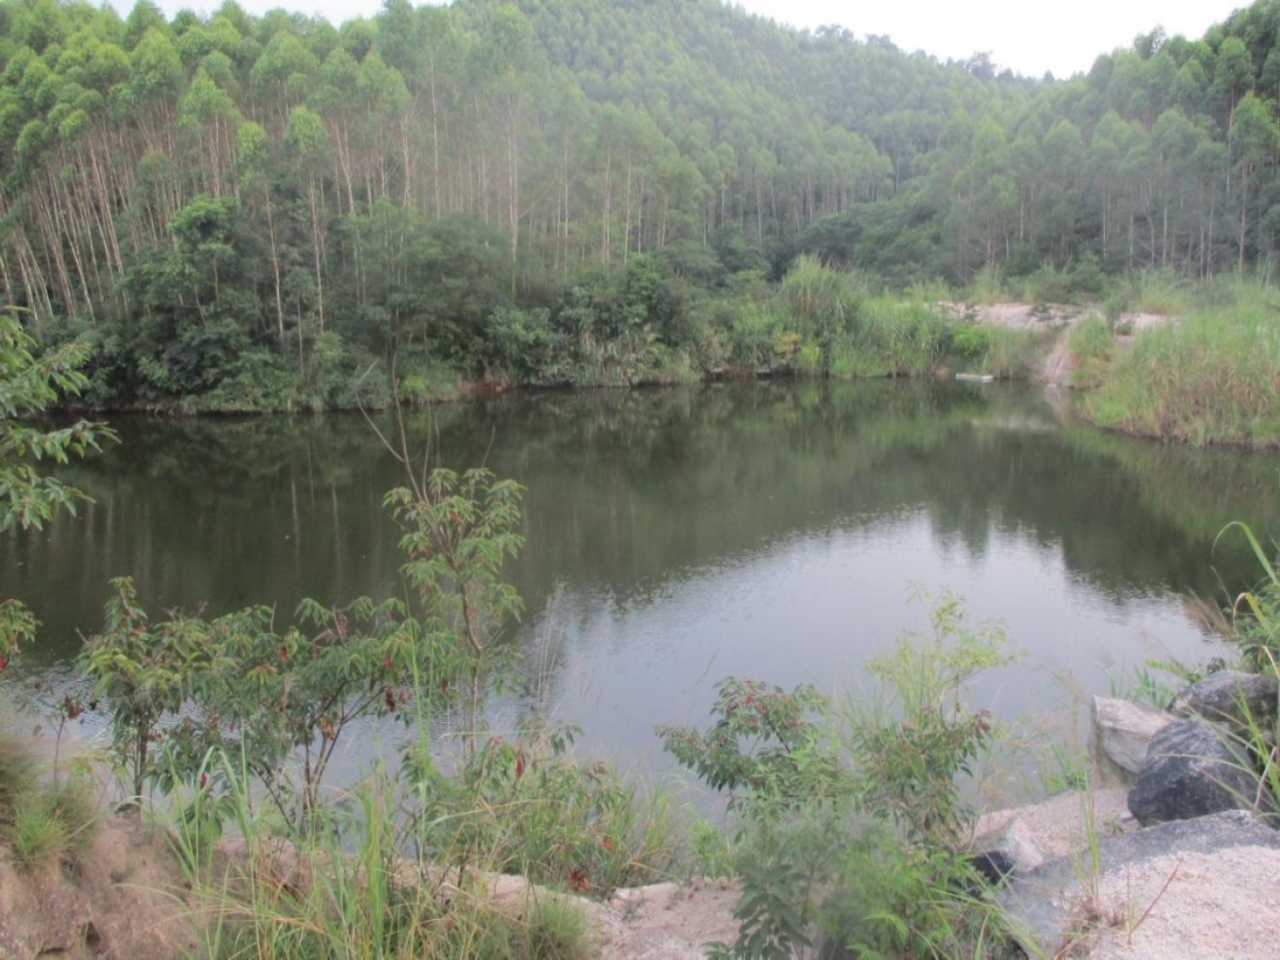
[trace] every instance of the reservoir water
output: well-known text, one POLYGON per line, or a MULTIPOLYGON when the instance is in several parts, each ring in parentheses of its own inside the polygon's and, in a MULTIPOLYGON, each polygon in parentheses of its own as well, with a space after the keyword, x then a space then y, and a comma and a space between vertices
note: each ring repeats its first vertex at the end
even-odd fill
MULTIPOLYGON (((1072 711, 1088 693, 1107 692, 1150 658, 1203 662, 1217 650, 1188 599, 1196 595, 1219 605, 1260 574, 1240 536, 1218 534, 1231 521, 1247 522, 1263 537, 1279 532, 1276 455, 1190 450, 1104 434, 1072 420, 1067 397, 999 385, 877 382, 712 384, 680 389, 520 394, 448 406, 408 417, 405 430, 412 448, 457 469, 481 464, 524 485, 524 549, 507 573, 525 599, 526 615, 513 634, 529 671, 546 671, 536 698, 496 706, 493 722, 500 727, 516 709, 549 710, 584 727, 580 746, 644 773, 667 769, 652 728, 659 723, 704 723, 717 679, 730 675, 831 689, 857 687, 864 660, 926 622, 912 589, 961 594, 974 620, 1001 619, 1022 660, 979 683, 972 696, 1004 717, 1072 711)), ((221 420, 116 419, 121 444, 64 474, 94 499, 74 517, 0 538, 0 594, 26 601, 44 625, 23 669, 59 682, 84 636, 99 630, 110 577, 131 574, 152 616, 173 608, 219 613, 251 603, 271 603, 285 619, 304 595, 332 603, 400 591, 398 531, 381 502, 386 490, 403 482, 399 466, 359 415, 221 420)))

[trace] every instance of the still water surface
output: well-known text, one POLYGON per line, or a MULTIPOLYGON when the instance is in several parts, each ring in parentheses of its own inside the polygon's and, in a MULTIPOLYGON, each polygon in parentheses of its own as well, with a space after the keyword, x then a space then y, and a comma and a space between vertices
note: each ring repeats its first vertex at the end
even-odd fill
MULTIPOLYGON (((975 619, 1000 618, 1024 659, 978 686, 974 697, 1004 716, 1065 710, 1078 692, 1099 692, 1150 656, 1205 660, 1214 647, 1186 610, 1185 591, 1218 600, 1256 577, 1238 537, 1213 545, 1224 524, 1241 519, 1264 533, 1278 533, 1277 457, 1165 447, 1099 433, 1070 420, 1065 400, 1022 389, 953 384, 729 384, 670 390, 519 395, 443 408, 408 421, 411 440, 454 468, 482 464, 525 485, 525 549, 508 573, 525 598, 527 615, 515 634, 531 670, 555 656, 541 702, 585 728, 584 746, 646 773, 665 768, 653 730, 655 723, 702 723, 721 676, 750 676, 785 685, 807 680, 827 689, 857 685, 865 657, 885 651, 901 631, 923 627, 923 609, 907 597, 912 584, 961 593, 975 619)), ((397 531, 380 502, 400 470, 359 417, 193 421, 118 420, 121 446, 67 473, 96 502, 40 531, 0 537, 0 594, 26 600, 43 623, 40 645, 27 658, 36 671, 56 676, 79 646, 78 636, 99 629, 110 577, 131 574, 149 610, 205 608, 211 615, 251 603, 274 603, 285 617, 304 595, 334 603, 399 590, 397 531)))

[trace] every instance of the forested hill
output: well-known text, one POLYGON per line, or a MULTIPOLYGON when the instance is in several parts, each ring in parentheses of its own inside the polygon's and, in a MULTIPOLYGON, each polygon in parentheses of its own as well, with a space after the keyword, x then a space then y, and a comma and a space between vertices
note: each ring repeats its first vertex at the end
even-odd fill
POLYGON ((806 250, 894 285, 937 279, 965 283, 985 267, 1014 276, 1050 266, 1110 272, 1155 267, 1195 277, 1269 262, 1280 223, 1277 182, 1280 0, 1262 0, 1196 40, 1149 33, 1071 81, 1018 79, 981 58, 948 64, 836 29, 799 32, 710 0, 460 0, 445 8, 389 0, 377 17, 338 24, 277 10, 257 18, 230 1, 206 18, 185 11, 168 20, 148 1, 123 17, 83 2, 0 0, 0 284, 45 340, 81 333, 95 342, 94 380, 101 402, 197 395, 234 382, 268 393, 274 377, 319 383, 336 366, 353 369, 401 347, 470 372, 558 381, 557 340, 686 351, 691 363, 709 335, 691 302, 747 297, 806 250))

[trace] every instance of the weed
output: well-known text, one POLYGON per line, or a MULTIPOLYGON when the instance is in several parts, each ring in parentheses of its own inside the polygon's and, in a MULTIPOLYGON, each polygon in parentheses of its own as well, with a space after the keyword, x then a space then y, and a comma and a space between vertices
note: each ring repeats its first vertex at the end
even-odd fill
POLYGON ((1051 740, 1050 745, 1052 765, 1050 770, 1038 769, 1038 774, 1040 785, 1046 796, 1053 796, 1060 793, 1087 790, 1090 786, 1091 764, 1087 753, 1071 751, 1066 748, 1057 740, 1051 740))
POLYGON ((1261 580, 1252 590, 1244 591, 1235 598, 1230 609, 1231 638, 1238 644, 1246 667, 1254 672, 1267 672, 1280 676, 1275 664, 1280 656, 1280 563, 1269 557, 1251 529, 1243 524, 1233 522, 1219 536, 1238 530, 1244 537, 1263 572, 1261 580))
POLYGON ((515 956, 529 960, 587 960, 593 955, 589 949, 586 918, 581 908, 551 896, 538 899, 521 921, 513 925, 513 933, 516 944, 515 956))

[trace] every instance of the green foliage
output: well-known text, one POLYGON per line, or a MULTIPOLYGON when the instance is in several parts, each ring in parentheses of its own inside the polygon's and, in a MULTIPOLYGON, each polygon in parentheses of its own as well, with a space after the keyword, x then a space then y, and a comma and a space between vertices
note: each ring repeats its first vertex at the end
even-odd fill
MULTIPOLYGON (((42 473, 36 467, 42 461, 61 465, 99 449, 101 443, 115 438, 105 425, 80 420, 68 427, 47 430, 30 422, 60 399, 76 396, 88 381, 78 369, 86 353, 84 346, 71 343, 36 359, 33 340, 22 327, 13 308, 0 308, 0 533, 15 526, 38 529, 60 509, 74 513, 76 502, 85 498, 78 490, 42 473)), ((37 624, 29 610, 17 600, 0 599, 0 675, 4 672, 21 644, 33 640, 37 624)))
POLYGON ((920 594, 928 606, 930 629, 927 635, 902 637, 889 655, 868 660, 867 670, 878 683, 877 696, 847 703, 849 739, 855 755, 863 759, 861 805, 871 815, 900 829, 911 842, 929 844, 956 843, 967 823, 969 812, 963 803, 956 783, 959 776, 972 776, 991 739, 994 724, 988 712, 966 710, 962 700, 964 687, 974 676, 1008 662, 1003 629, 989 623, 972 628, 965 622, 963 601, 949 592, 935 598, 920 594))
POLYGON ((138 605, 135 585, 129 577, 112 580, 113 596, 106 602, 104 631, 87 640, 81 667, 111 711, 112 745, 116 758, 126 774, 133 797, 142 797, 146 782, 161 774, 152 745, 164 736, 159 725, 163 716, 176 713, 187 698, 190 679, 209 656, 206 626, 200 620, 179 618, 152 627, 145 611, 138 605))
POLYGON ((327 608, 309 599, 300 605, 297 626, 279 634, 272 629, 272 610, 252 607, 211 620, 177 614, 154 624, 137 602, 133 581, 123 578, 112 583, 118 593, 107 603, 105 630, 88 641, 82 663, 111 716, 113 746, 136 797, 152 782, 168 794, 180 786, 205 780, 208 753, 214 746, 238 752, 286 823, 303 828, 321 804, 320 791, 328 766, 349 724, 365 716, 403 715, 411 693, 411 677, 422 677, 429 692, 447 681, 452 647, 405 614, 403 604, 395 600, 376 605, 364 597, 344 608, 327 608))
MULTIPOLYGON (((1088 76, 1062 82, 1015 77, 981 57, 948 65, 834 28, 797 32, 717 2, 582 5, 546 0, 513 10, 470 1, 441 10, 394 6, 346 25, 228 8, 206 17, 143 5, 128 16, 45 3, 12 6, 0 51, 0 172, 6 185, 5 290, 36 318, 42 340, 87 325, 94 331, 95 389, 88 400, 195 411, 300 410, 350 405, 352 376, 406 348, 423 349, 460 377, 507 383, 623 384, 678 381, 727 367, 821 376, 922 370, 890 336, 877 347, 858 341, 860 293, 847 284, 849 272, 892 289, 950 281, 987 303, 1015 286, 1041 302, 1138 303, 1135 286, 1268 271, 1280 223, 1273 214, 1278 132, 1268 97, 1280 88, 1276 33, 1264 2, 1237 13, 1203 40, 1138 38, 1130 49, 1104 53, 1088 76), (765 303, 780 279, 779 329, 732 344, 694 303, 765 303), (263 350, 297 378, 292 387, 253 357, 263 350)), ((366 407, 390 400, 385 369, 367 383, 366 407)))
POLYGON ((456 642, 466 663, 470 689, 471 731, 478 721, 481 676, 504 663, 511 649, 497 643, 506 624, 520 616, 523 603, 512 585, 500 579, 503 563, 517 554, 524 540, 517 531, 521 523, 520 486, 512 480, 497 480, 489 470, 478 468, 459 473, 442 468, 432 471, 419 486, 391 490, 383 500, 405 531, 399 544, 408 559, 401 571, 407 583, 417 592, 427 615, 422 629, 456 642))
POLYGON ((817 349, 816 362, 800 365, 825 371, 830 369, 834 345, 840 337, 850 335, 855 329, 859 320, 860 295, 853 285, 851 276, 825 266, 815 257, 802 255, 783 279, 778 291, 779 303, 803 339, 817 349))
POLYGON ((13 814, 13 821, 8 833, 9 845, 16 863, 24 869, 50 861, 63 853, 71 843, 71 832, 52 804, 43 796, 27 794, 20 797, 13 814))
POLYGON ((46 430, 28 424, 29 420, 65 397, 77 395, 87 382, 78 369, 87 354, 82 345, 70 344, 37 359, 34 354, 35 343, 20 325, 14 309, 0 309, 0 531, 16 526, 40 528, 58 509, 74 512, 76 501, 84 496, 52 477, 40 475, 35 465, 41 461, 62 464, 100 448, 101 442, 114 436, 102 425, 80 420, 66 428, 46 430))
MULTIPOLYGON (((327 769, 349 726, 365 716, 393 716, 409 724, 431 713, 431 701, 446 699, 459 676, 467 682, 469 715, 478 723, 483 678, 506 658, 497 641, 507 620, 521 609, 515 590, 499 578, 503 562, 520 547, 519 486, 477 469, 461 476, 444 470, 429 474, 421 491, 393 490, 386 501, 404 527, 405 582, 417 592, 417 607, 395 598, 378 604, 364 597, 339 608, 304 599, 292 627, 277 632, 272 609, 254 606, 212 619, 177 614, 154 623, 138 602, 136 588, 127 577, 112 582, 116 594, 107 602, 104 630, 88 642, 81 662, 111 718, 113 746, 136 797, 151 783, 168 794, 184 784, 207 786, 209 751, 216 749, 244 757, 244 773, 253 776, 286 824, 305 829, 322 805, 321 789, 327 769)), ((192 809, 192 816, 206 816, 204 805, 192 809)))
POLYGON ((930 630, 924 637, 903 636, 891 652, 868 663, 876 687, 837 703, 803 687, 790 694, 745 680, 722 683, 711 727, 704 733, 684 728, 661 728, 665 747, 710 785, 740 791, 732 797, 740 826, 733 853, 743 890, 736 912, 741 934, 732 946, 719 946, 717 955, 750 958, 789 957, 810 947, 818 931, 833 945, 861 956, 952 957, 977 948, 992 921, 992 908, 967 893, 978 883, 959 848, 968 812, 961 795, 961 779, 976 774, 994 733, 987 713, 966 708, 961 694, 975 674, 1007 662, 1002 631, 992 626, 969 627, 957 597, 928 598, 930 630))
POLYGON ((363 597, 343 607, 328 607, 306 599, 299 606, 296 626, 280 634, 270 629, 270 611, 254 607, 211 623, 209 633, 212 652, 207 669, 192 677, 192 693, 201 715, 197 724, 179 724, 174 752, 187 770, 203 754, 213 736, 246 758, 245 762, 287 822, 306 828, 321 805, 321 789, 327 769, 348 728, 363 717, 388 716, 408 721, 412 716, 411 698, 417 693, 433 694, 452 674, 452 645, 407 614, 400 600, 377 603, 363 597), (416 675, 424 682, 417 688, 411 681, 416 675))
POLYGON ((992 328, 974 323, 961 323, 952 328, 951 351, 955 356, 968 360, 982 358, 991 350, 994 337, 992 328))
POLYGON ((463 377, 456 371, 420 351, 406 350, 397 352, 394 362, 395 394, 396 400, 401 406, 414 407, 426 406, 433 402, 457 400, 464 395, 465 383, 463 377))
POLYGON ((699 818, 689 825, 689 870, 694 877, 725 878, 733 875, 733 854, 731 845, 721 828, 712 822, 699 818))
POLYGON ((207 392, 187 398, 185 405, 193 412, 208 413, 292 412, 298 408, 299 385, 296 375, 277 354, 263 348, 252 348, 239 353, 226 368, 223 374, 207 392))
POLYGON ((848 364, 842 372, 866 376, 928 375, 942 358, 949 338, 948 328, 935 306, 917 297, 897 297, 879 296, 865 300, 861 329, 841 345, 848 364))
POLYGON ((4 736, 0 738, 0 819, 10 821, 18 800, 39 779, 40 765, 31 743, 17 734, 7 722, 3 729, 4 736))
POLYGON ((1053 329, 1027 331, 1001 327, 991 328, 989 346, 981 364, 982 370, 1000 379, 1026 379, 1035 375, 1057 334, 1053 329))
POLYGON ((783 321, 777 312, 755 304, 745 304, 731 321, 725 336, 727 343, 727 361, 736 368, 753 373, 760 369, 769 367, 773 364, 775 356, 786 359, 794 348, 780 338, 788 336, 783 329, 783 321))
POLYGON ((1104 298, 1109 286, 1109 280, 1102 271, 1096 257, 1091 252, 1063 269, 1059 269, 1050 263, 1046 263, 1029 278, 1029 292, 1036 303, 1049 304, 1095 303, 1104 298))
POLYGON ((657 731, 665 747, 682 765, 691 769, 714 790, 734 792, 746 790, 783 798, 797 796, 796 781, 801 754, 816 738, 815 715, 825 701, 813 687, 801 686, 790 692, 752 680, 728 678, 717 684, 717 697, 711 711, 719 719, 703 733, 687 727, 660 726, 657 731))

